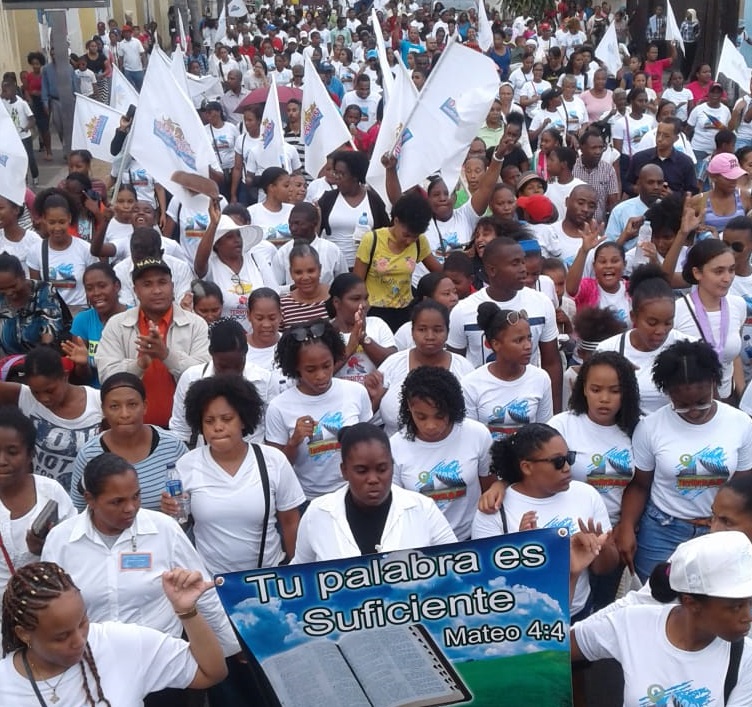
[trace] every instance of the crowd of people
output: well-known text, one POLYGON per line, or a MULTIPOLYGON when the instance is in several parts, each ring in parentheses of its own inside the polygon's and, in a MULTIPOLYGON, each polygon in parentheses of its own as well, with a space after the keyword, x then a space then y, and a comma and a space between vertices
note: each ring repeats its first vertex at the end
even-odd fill
MULTIPOLYGON (((189 74, 214 76, 221 90, 196 105, 217 158, 210 175, 217 187, 206 214, 189 210, 122 149, 132 119, 124 116, 112 145, 114 162, 108 182, 95 178, 87 150, 69 152, 67 178, 18 202, 0 192, 0 586, 3 591, 0 703, 22 704, 187 706, 204 689, 211 705, 233 707, 264 695, 208 580, 215 574, 472 540, 539 528, 564 527, 571 535, 570 605, 576 705, 583 705, 580 661, 616 657, 626 673, 625 705, 649 699, 645 686, 686 684, 721 705, 752 703, 751 646, 736 654, 752 622, 752 263, 752 98, 732 102, 695 51, 701 29, 691 8, 681 24, 684 55, 666 37, 665 7, 656 4, 649 21, 646 54, 637 54, 624 10, 588 2, 561 3, 540 19, 490 17, 494 43, 485 49, 477 12, 389 3, 376 14, 388 45, 381 63, 370 14, 360 5, 338 11, 264 7, 234 24, 203 20, 184 56, 189 74), (396 156, 372 154, 384 111, 382 66, 396 72, 400 57, 419 92, 451 40, 486 53, 499 71, 499 91, 468 150, 457 185, 431 174, 420 187, 402 190, 396 156), (306 172, 304 119, 296 92, 306 80, 304 58, 310 58, 354 139, 331 153, 320 174, 306 172), (263 105, 245 99, 272 82, 292 90, 284 102, 287 169, 259 166, 263 105), (595 47, 613 22, 624 57, 624 67, 614 74, 595 57, 595 47), (387 191, 379 193, 366 178, 371 160, 384 164, 387 191), (629 577, 648 588, 612 604, 629 577), (724 681, 729 659, 738 671, 724 681)), ((106 101, 114 65, 139 89, 155 35, 112 20, 71 61, 71 79, 84 94, 106 101)), ((45 54, 33 53, 28 73, 3 77, 2 97, 27 151, 33 187, 37 146, 49 158, 57 88, 45 54)))

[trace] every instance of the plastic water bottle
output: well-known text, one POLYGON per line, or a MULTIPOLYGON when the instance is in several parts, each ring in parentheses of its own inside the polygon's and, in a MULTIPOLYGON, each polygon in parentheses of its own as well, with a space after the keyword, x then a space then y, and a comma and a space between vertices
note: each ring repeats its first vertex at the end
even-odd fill
POLYGON ((638 233, 634 259, 633 263, 635 267, 649 262, 649 258, 642 248, 641 245, 652 241, 652 228, 649 221, 644 221, 639 230, 638 233))
POLYGON ((175 519, 181 524, 187 523, 190 513, 190 502, 187 494, 184 493, 182 481, 177 471, 174 463, 167 464, 167 477, 166 488, 169 495, 177 501, 178 509, 175 519))
POLYGON ((356 244, 360 243, 364 234, 371 230, 370 227, 367 212, 363 212, 359 218, 355 229, 353 233, 353 239, 356 244))

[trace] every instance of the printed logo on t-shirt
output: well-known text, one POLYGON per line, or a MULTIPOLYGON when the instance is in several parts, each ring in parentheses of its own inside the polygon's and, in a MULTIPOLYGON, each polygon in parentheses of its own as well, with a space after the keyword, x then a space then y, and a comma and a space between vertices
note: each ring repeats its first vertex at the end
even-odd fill
POLYGON ((710 704, 711 692, 707 687, 693 688, 693 681, 690 680, 667 688, 654 684, 649 686, 645 697, 640 699, 638 707, 703 707, 710 704))
POLYGON ((632 476, 632 457, 629 449, 618 449, 614 447, 602 454, 596 453, 591 456, 587 469, 587 482, 601 493, 606 493, 615 488, 622 488, 627 486, 632 476))
POLYGON ((209 226, 209 218, 208 213, 198 213, 185 218, 185 237, 200 238, 209 226))
POLYGON ((500 440, 505 438, 516 432, 522 425, 530 423, 529 400, 524 398, 515 398, 506 405, 495 407, 492 414, 488 419, 487 426, 494 440, 500 440))
POLYGON ((562 528, 567 529, 571 536, 579 530, 577 523, 570 517, 560 517, 556 516, 544 524, 543 528, 552 528, 557 529, 562 528))
POLYGON ((631 138, 633 143, 639 143, 645 136, 649 131, 649 126, 640 126, 633 132, 631 138))
POLYGON ((692 497, 700 494, 709 488, 720 486, 728 480, 730 472, 726 463, 726 453, 723 447, 712 447, 706 446, 694 454, 684 454, 679 457, 679 464, 675 466, 677 473, 677 489, 681 494, 692 497))
POLYGON ((268 240, 289 239, 291 235, 288 223, 281 223, 275 226, 266 227, 264 234, 264 238, 268 240))
POLYGON ((309 457, 317 463, 323 463, 332 458, 339 449, 340 446, 337 440, 338 434, 343 425, 343 416, 341 412, 328 412, 320 418, 308 443, 309 457))
POLYGON ((58 289, 76 289, 76 279, 74 273, 74 265, 66 263, 54 266, 50 264, 48 272, 48 281, 58 289))
POLYGON ((707 114, 705 114, 706 121, 704 122, 703 126, 707 131, 712 129, 719 130, 725 127, 723 122, 714 116, 707 114))
POLYGON ((429 471, 420 472, 415 487, 416 491, 433 499, 442 511, 450 501, 466 496, 467 490, 466 484, 461 475, 461 466, 458 460, 446 461, 442 460, 429 471))
POLYGON ((367 371, 366 367, 362 364, 363 351, 361 346, 359 344, 357 351, 347 359, 343 371, 343 377, 352 381, 362 383, 365 378, 367 371))

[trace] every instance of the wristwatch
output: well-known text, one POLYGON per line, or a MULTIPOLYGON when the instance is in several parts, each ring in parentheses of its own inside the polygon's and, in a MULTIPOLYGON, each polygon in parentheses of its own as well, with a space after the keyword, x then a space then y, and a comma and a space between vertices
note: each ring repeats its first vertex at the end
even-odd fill
POLYGON ((367 334, 362 340, 362 344, 365 345, 370 345, 373 341, 367 334))

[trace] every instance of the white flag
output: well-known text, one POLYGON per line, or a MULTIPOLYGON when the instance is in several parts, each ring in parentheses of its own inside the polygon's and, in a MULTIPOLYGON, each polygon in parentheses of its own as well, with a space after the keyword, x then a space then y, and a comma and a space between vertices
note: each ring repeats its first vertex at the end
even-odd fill
POLYGON ((351 140, 351 135, 341 116, 339 110, 333 101, 315 69, 309 57, 305 57, 305 81, 303 87, 302 110, 302 134, 304 145, 306 171, 314 177, 318 176, 320 170, 325 166, 327 154, 347 143, 351 140))
POLYGON ((479 0, 478 5, 478 43, 482 51, 485 52, 489 50, 493 45, 493 36, 492 27, 487 15, 484 0, 479 0))
POLYGON ((86 149, 97 159, 107 162, 113 162, 114 158, 110 151, 110 145, 120 121, 121 113, 102 103, 91 99, 80 94, 76 94, 71 143, 71 149, 86 149))
POLYGON ((595 57, 603 62, 608 72, 608 76, 615 76, 621 67, 622 63, 616 31, 615 23, 611 22, 595 50, 595 57))
POLYGON ((209 178, 209 166, 216 159, 208 136, 190 99, 180 88, 172 75, 169 65, 161 60, 151 60, 147 68, 136 114, 130 149, 131 154, 154 179, 175 195, 188 211, 194 212, 207 211, 209 198, 193 195, 172 178, 175 172, 185 172, 209 178))
POLYGON ((450 181, 458 176, 470 143, 484 122, 491 104, 498 93, 499 80, 496 65, 487 56, 452 41, 444 51, 420 92, 420 99, 407 121, 401 138, 398 172, 402 189, 406 190, 420 183, 431 174, 441 169, 450 190, 455 186, 450 181))
POLYGON ((124 115, 130 105, 138 105, 139 94, 133 86, 114 63, 112 67, 111 87, 109 103, 112 108, 124 115))
POLYGON ((3 137, 0 143, 0 196, 19 206, 23 205, 26 192, 26 175, 28 167, 28 156, 8 110, 0 109, 0 133, 3 137))
POLYGON ((666 30, 665 39, 668 41, 675 41, 680 48, 683 55, 685 52, 684 43, 681 34, 670 0, 667 0, 666 7, 666 30))
POLYGON ((175 7, 178 15, 178 23, 179 31, 178 44, 177 46, 181 47, 184 51, 188 51, 188 44, 189 38, 186 33, 185 28, 183 22, 182 13, 178 7, 175 7))
POLYGON ((399 141, 403 134, 403 129, 418 100, 418 92, 412 80, 410 73, 398 59, 399 67, 389 99, 386 103, 380 129, 374 147, 367 175, 367 183, 381 196, 385 203, 390 204, 386 191, 386 180, 385 169, 381 162, 381 158, 384 154, 394 152, 399 157, 401 145, 399 141))
POLYGON ((210 75, 198 77, 191 74, 186 74, 189 96, 193 103, 194 107, 199 108, 204 100, 208 101, 220 99, 224 92, 219 78, 210 75))
POLYGON ((377 15, 376 9, 372 7, 371 14, 371 18, 379 63, 382 75, 382 84, 383 94, 385 102, 388 100, 394 84, 394 78, 387 60, 385 40, 382 32, 382 28, 377 15))
POLYGON ((245 17, 248 13, 247 8, 243 0, 230 0, 227 6, 228 8, 227 12, 230 17, 245 17))
MULTIPOLYGON (((217 43, 222 42, 225 40, 227 33, 227 27, 225 7, 224 2, 222 4, 222 9, 219 16, 217 24, 216 41, 217 43)), ((214 47, 212 47, 213 52, 214 47)))
POLYGON ((270 86, 261 121, 260 134, 260 148, 257 152, 257 161, 259 172, 268 167, 281 167, 290 172, 290 165, 285 153, 284 129, 281 118, 276 82, 272 81, 270 86))
POLYGON ((177 45, 170 59, 163 51, 164 58, 169 62, 170 71, 183 92, 190 97, 190 92, 188 84, 187 73, 185 62, 185 55, 180 45, 177 45))
POLYGON ((724 37, 722 49, 718 65, 717 76, 722 73, 728 79, 736 83, 744 93, 750 93, 750 82, 752 75, 752 71, 741 53, 727 37, 724 37))

